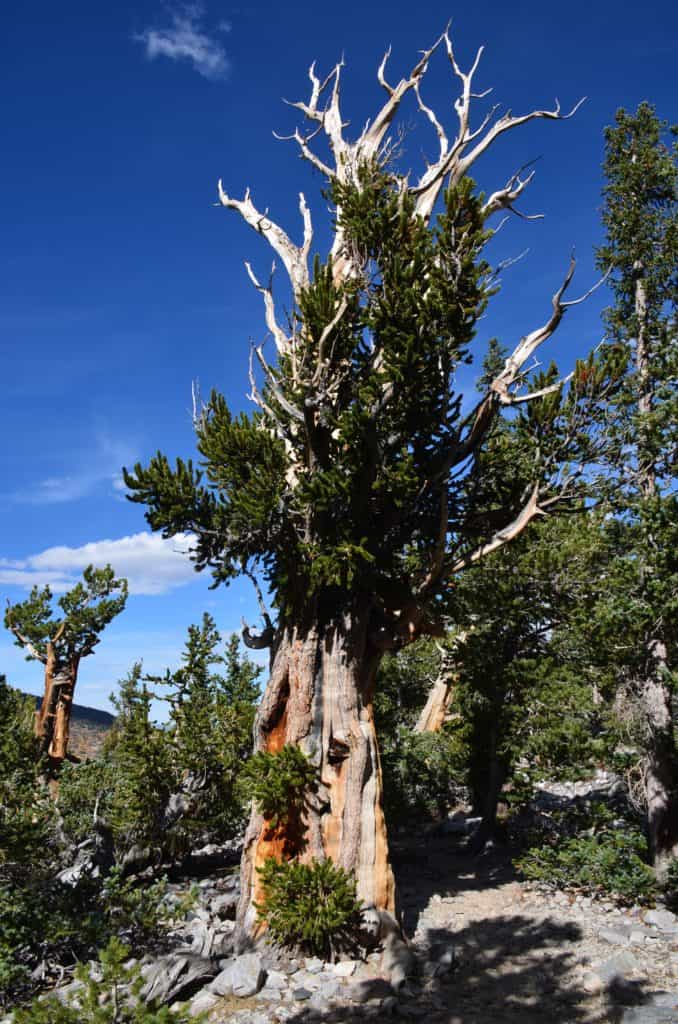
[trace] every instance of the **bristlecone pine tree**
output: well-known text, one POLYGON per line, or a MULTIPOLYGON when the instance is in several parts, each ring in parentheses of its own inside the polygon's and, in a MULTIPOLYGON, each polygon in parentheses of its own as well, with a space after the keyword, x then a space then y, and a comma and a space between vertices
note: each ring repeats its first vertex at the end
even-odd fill
POLYGON ((219 204, 235 211, 270 244, 289 276, 293 302, 288 317, 280 319, 270 283, 261 284, 248 264, 248 274, 261 295, 276 358, 265 356, 263 344, 252 347, 250 381, 253 414, 233 416, 218 392, 195 415, 201 469, 179 459, 173 467, 163 454, 125 474, 132 500, 146 504, 149 525, 168 536, 185 529, 194 532, 196 567, 210 569, 217 584, 244 572, 263 572, 278 612, 258 636, 246 630, 246 642, 271 647, 271 672, 255 725, 255 749, 276 752, 285 744, 299 744, 317 766, 321 785, 304 806, 302 819, 274 829, 255 806, 245 838, 239 923, 246 933, 257 928, 253 902, 261 897, 258 870, 269 857, 329 858, 356 876, 358 898, 386 913, 395 911, 395 894, 381 800, 381 777, 372 708, 375 674, 382 655, 425 634, 440 634, 455 574, 520 533, 535 516, 573 498, 586 452, 585 411, 605 374, 592 360, 578 367, 568 384, 551 374, 532 389, 531 358, 556 330, 569 305, 564 296, 575 269, 571 263, 545 324, 522 337, 470 412, 454 386, 456 368, 467 361, 477 322, 497 281, 483 255, 494 215, 511 209, 532 178, 517 173, 489 197, 477 193, 469 176, 472 165, 503 133, 537 119, 564 120, 559 107, 518 116, 493 112, 472 128, 473 81, 481 52, 468 73, 459 67, 447 32, 395 86, 387 82, 385 57, 377 74, 387 99, 355 141, 349 141, 340 107, 341 63, 322 81, 310 68, 311 98, 296 105, 311 125, 293 136, 303 155, 322 176, 334 211, 332 250, 309 267, 313 238, 311 212, 303 195, 299 198, 304 238, 299 246, 246 194, 240 201, 218 187, 219 204), (495 418, 507 409, 522 417, 532 470, 484 519, 473 513, 473 489, 463 483, 477 472, 479 451, 495 418), (438 136, 439 154, 416 182, 401 171, 388 133, 405 97, 413 99, 438 136), (452 139, 420 93, 433 51, 445 53, 461 85, 456 136, 452 139), (329 145, 322 155, 312 148, 324 137, 329 145))
POLYGON ((72 707, 80 660, 93 653, 103 630, 124 608, 128 591, 126 579, 116 579, 111 566, 99 570, 90 565, 84 570, 83 580, 59 598, 57 602, 64 616, 55 617, 51 606, 52 594, 49 586, 33 588, 28 600, 7 606, 4 625, 14 634, 16 644, 26 651, 27 660, 39 660, 44 666, 44 693, 40 709, 36 712, 35 729, 41 755, 46 755, 50 774, 54 775, 67 756, 72 707))
POLYGON ((628 357, 628 369, 614 404, 611 433, 616 443, 608 475, 616 521, 611 522, 619 558, 610 566, 599 604, 599 641, 604 640, 640 718, 639 739, 644 758, 644 785, 651 847, 655 866, 661 875, 678 852, 678 765, 672 716, 672 693, 675 688, 676 629, 678 625, 678 500, 675 487, 675 460, 678 435, 678 352, 676 312, 678 281, 678 164, 666 140, 667 129, 648 103, 642 103, 634 114, 619 110, 614 127, 607 128, 603 219, 607 241, 598 253, 600 265, 610 267, 615 302, 606 315, 610 344, 620 347, 628 357))

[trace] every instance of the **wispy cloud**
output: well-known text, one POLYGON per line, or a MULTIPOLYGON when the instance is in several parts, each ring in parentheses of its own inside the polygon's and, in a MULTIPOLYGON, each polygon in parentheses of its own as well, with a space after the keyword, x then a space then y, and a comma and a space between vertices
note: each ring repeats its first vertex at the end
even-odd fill
POLYGON ((0 559, 0 583, 28 588, 48 584, 56 592, 62 592, 74 585, 83 569, 90 564, 97 566, 111 564, 118 576, 127 578, 132 594, 161 595, 195 580, 195 571, 189 556, 192 540, 190 534, 178 534, 170 539, 164 539, 158 535, 142 532, 114 540, 109 539, 90 542, 78 547, 55 546, 21 560, 0 559))
POLYGON ((121 473, 121 466, 133 464, 137 458, 137 451, 126 442, 116 440, 105 434, 101 433, 96 436, 93 449, 78 456, 78 462, 85 468, 76 468, 74 472, 46 477, 27 488, 23 487, 9 495, 14 502, 38 505, 64 504, 84 498, 106 485, 119 495, 125 488, 121 473))
MULTIPOLYGON (((148 28, 134 37, 139 42, 144 44, 147 56, 151 61, 161 56, 176 61, 188 61, 199 74, 210 80, 216 80, 225 77, 229 69, 229 61, 221 41, 208 33, 203 23, 204 12, 202 6, 196 4, 183 7, 171 13, 171 22, 169 26, 161 28, 148 28)), ((229 31, 230 27, 226 22, 220 22, 215 31, 221 33, 229 31)))

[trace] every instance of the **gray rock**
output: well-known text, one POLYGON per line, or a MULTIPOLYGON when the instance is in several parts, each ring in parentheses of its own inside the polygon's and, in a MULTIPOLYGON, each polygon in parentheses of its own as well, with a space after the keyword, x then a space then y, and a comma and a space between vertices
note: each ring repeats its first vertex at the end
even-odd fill
POLYGON ((191 953, 207 958, 227 957, 233 950, 233 922, 224 922, 215 927, 202 920, 193 921, 189 934, 191 942, 191 953))
POLYGON ((271 988, 266 984, 257 994, 257 998, 263 1000, 270 1002, 279 1002, 282 997, 282 991, 278 988, 271 988))
POLYGON ((385 945, 383 959, 383 968, 392 986, 396 990, 402 988, 414 968, 414 957, 405 943, 397 935, 388 935, 385 945))
POLYGON ((332 970, 337 977, 344 978, 350 977, 355 971, 357 966, 357 962, 353 960, 349 960, 336 963, 332 966, 332 970))
POLYGON ((676 1024, 678 1018, 672 1010, 660 1008, 644 1006, 625 1008, 620 1019, 620 1024, 676 1024))
POLYGON ((313 992, 319 988, 321 984, 321 976, 314 974, 312 974, 305 970, 299 970, 293 977, 292 982, 295 986, 306 988, 313 992))
POLYGON ((630 940, 630 934, 620 929, 612 929, 604 928, 599 931, 600 938, 612 945, 628 945, 630 940))
POLYGON ((69 1006, 77 1007, 79 1005, 78 996, 84 989, 82 982, 75 980, 64 986, 58 987, 52 993, 62 1005, 69 1006))
POLYGON ((284 972, 277 970, 268 970, 266 977, 266 987, 270 989, 278 989, 278 990, 286 988, 288 983, 288 977, 284 972))
POLYGON ((323 961, 316 957, 306 958, 305 963, 306 971, 312 974, 316 974, 322 971, 324 965, 323 961))
POLYGON ((196 1017, 203 1013, 209 1012, 218 1001, 218 997, 209 991, 201 992, 191 1001, 188 1012, 190 1017, 196 1017))
POLYGON ((173 954, 162 958, 154 963, 145 966, 142 971, 145 981, 140 994, 144 1002, 154 1002, 160 1005, 170 1004, 195 988, 197 982, 214 977, 215 967, 211 962, 201 957, 189 954, 179 955, 173 954))
POLYGON ((595 972, 602 981, 608 984, 616 979, 625 977, 632 973, 636 970, 638 965, 636 960, 630 952, 626 951, 620 953, 594 968, 595 972))
POLYGON ((595 972, 588 972, 583 976, 582 983, 582 988, 587 992, 591 994, 597 994, 601 992, 603 988, 603 981, 595 972))
POLYGON ((678 993, 664 992, 658 992, 651 994, 650 1003, 653 1007, 668 1008, 678 1010, 678 993))
POLYGON ((343 992, 343 987, 340 979, 330 977, 323 981, 323 982, 318 990, 311 996, 310 1005, 315 1009, 322 1010, 343 992))
POLYGON ((312 991, 304 987, 300 987, 292 989, 292 998, 297 1001, 305 1001, 311 998, 312 994, 312 991))
POLYGON ((357 1003, 364 1003, 376 999, 382 999, 393 994, 391 987, 388 982, 380 978, 372 978, 360 981, 355 981, 344 988, 343 994, 346 999, 357 1003))
POLYGON ((676 917, 671 911, 664 909, 654 909, 646 912, 645 917, 645 922, 656 927, 661 931, 669 932, 670 933, 678 930, 678 925, 676 917))
POLYGON ((225 969, 221 971, 209 986, 210 991, 218 995, 224 996, 232 994, 240 998, 244 998, 255 995, 263 986, 266 975, 262 965, 261 957, 255 953, 247 953, 234 958, 225 969))

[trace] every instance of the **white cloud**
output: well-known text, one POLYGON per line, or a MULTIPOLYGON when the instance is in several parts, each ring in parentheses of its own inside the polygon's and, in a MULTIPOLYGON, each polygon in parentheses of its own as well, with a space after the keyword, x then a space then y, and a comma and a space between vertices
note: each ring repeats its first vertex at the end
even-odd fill
MULTIPOLYGON (((164 57, 177 61, 185 60, 191 62, 195 70, 204 77, 210 80, 216 80, 224 77, 229 69, 229 62, 224 48, 221 42, 207 34, 202 24, 203 9, 198 5, 189 5, 171 14, 171 26, 163 28, 148 28, 134 38, 145 45, 147 57, 152 60, 158 57, 164 57)), ((216 31, 226 32, 231 27, 221 22, 216 31)))
POLYGON ((170 539, 164 539, 157 534, 139 533, 114 540, 91 541, 79 547, 56 546, 17 562, 0 558, 0 583, 25 587, 49 585, 56 592, 62 592, 74 585, 83 569, 90 564, 97 566, 111 564, 117 575, 128 579, 131 594, 159 595, 182 586, 195 579, 195 569, 189 557, 192 541, 191 534, 178 534, 170 539))
POLYGON ((114 439, 103 433, 95 435, 93 447, 78 456, 75 471, 64 475, 54 475, 39 481, 29 488, 17 491, 10 495, 12 501, 21 503, 38 505, 61 504, 79 500, 91 494, 103 485, 108 485, 119 494, 126 489, 120 471, 122 465, 131 465, 136 461, 137 455, 136 450, 128 444, 114 439))

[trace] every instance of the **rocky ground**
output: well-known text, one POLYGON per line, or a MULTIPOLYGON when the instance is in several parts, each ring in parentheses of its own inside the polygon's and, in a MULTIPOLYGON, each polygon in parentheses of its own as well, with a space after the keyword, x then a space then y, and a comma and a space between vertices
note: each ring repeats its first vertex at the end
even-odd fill
MULTIPOLYGON (((191 860, 194 870, 210 875, 197 882, 174 882, 168 890, 170 908, 182 903, 189 889, 198 892, 192 911, 171 925, 164 957, 138 955, 145 982, 142 998, 162 1004, 188 1006, 193 1016, 205 1011, 211 1024, 342 1024, 357 1018, 375 1022, 406 1019, 448 1024, 678 1024, 678 918, 664 907, 617 907, 612 900, 556 891, 520 881, 512 867, 512 849, 496 845, 477 858, 463 850, 473 822, 460 813, 440 825, 403 830, 391 840, 406 942, 396 935, 387 936, 382 951, 331 964, 315 959, 256 951, 232 956, 234 923, 239 881, 235 865, 237 850, 207 848, 191 860)), ((600 772, 593 781, 544 787, 532 809, 539 815, 597 794, 613 800, 619 780, 600 772)), ((57 990, 65 1001, 77 1000, 77 982, 57 990)))
POLYGON ((325 964, 314 958, 272 958, 254 953, 218 960, 220 946, 228 947, 237 888, 236 876, 202 882, 200 902, 179 937, 186 944, 182 969, 177 960, 146 965, 150 997, 164 994, 167 1002, 192 994, 191 1012, 207 1011, 212 1024, 337 1024, 359 1018, 377 1022, 402 1018, 442 1024, 593 1024, 665 1024, 678 1021, 678 919, 664 908, 618 908, 610 901, 545 891, 517 880, 507 849, 494 848, 477 859, 464 854, 462 837, 452 829, 452 835, 433 830, 417 835, 399 836, 394 845, 394 859, 403 905, 403 917, 410 944, 407 949, 387 941, 384 953, 373 953, 364 960, 325 964), (174 964, 175 988, 166 987, 174 964))

